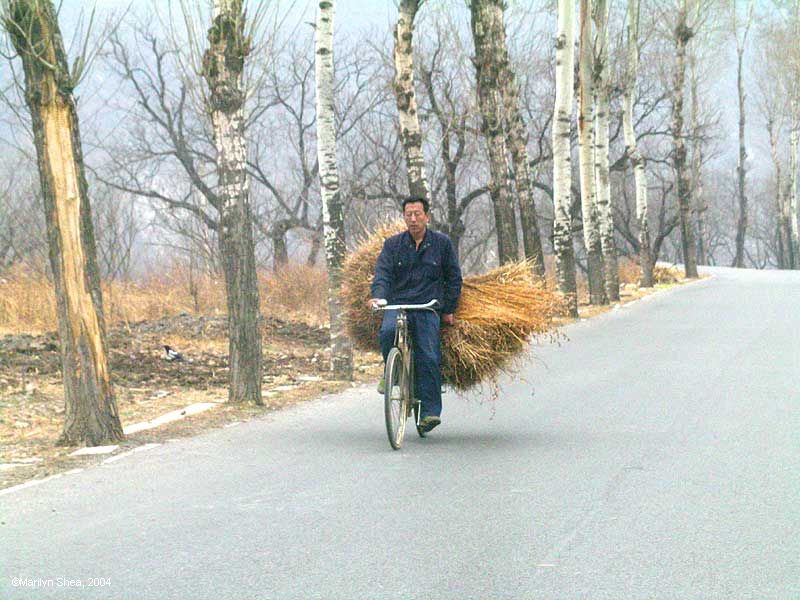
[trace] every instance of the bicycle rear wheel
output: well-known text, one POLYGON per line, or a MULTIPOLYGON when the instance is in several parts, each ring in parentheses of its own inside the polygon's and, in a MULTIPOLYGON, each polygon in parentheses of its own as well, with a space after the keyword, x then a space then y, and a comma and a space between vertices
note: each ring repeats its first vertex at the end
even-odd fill
POLYGON ((384 403, 387 434, 392 448, 396 450, 400 448, 403 441, 407 416, 407 394, 403 393, 403 366, 402 355, 398 347, 393 347, 387 356, 384 375, 385 386, 384 391, 384 403))

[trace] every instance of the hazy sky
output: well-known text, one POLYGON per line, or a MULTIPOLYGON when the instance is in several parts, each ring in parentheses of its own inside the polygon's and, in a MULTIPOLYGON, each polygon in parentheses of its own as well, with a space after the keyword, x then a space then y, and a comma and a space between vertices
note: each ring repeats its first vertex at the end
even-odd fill
MULTIPOLYGON (((354 26, 383 26, 389 24, 398 11, 394 0, 336 0, 336 19, 339 25, 343 27, 354 26)), ((179 7, 179 0, 63 0, 61 7, 61 15, 66 19, 72 19, 81 11, 91 11, 92 7, 96 7, 98 16, 122 10, 130 7, 136 10, 146 10, 155 5, 165 9, 170 3, 179 7)), ((291 11, 295 14, 303 15, 312 21, 317 3, 312 0, 273 0, 272 5, 282 12, 291 11)))
MULTIPOLYGON (((388 37, 397 15, 396 0, 336 0, 336 31, 375 38, 388 37)), ((170 5, 179 10, 180 0, 63 0, 60 16, 66 42, 71 41, 68 32, 73 31, 79 14, 89 12, 93 6, 97 8, 97 21, 102 23, 109 15, 119 15, 127 9, 140 14, 151 12, 156 5, 160 11, 166 11, 170 5)), ((721 109, 721 120, 724 130, 721 161, 735 166, 736 140, 735 55, 728 56, 732 50, 720 59, 721 70, 717 75, 715 86, 721 109)), ((759 117, 754 106, 749 106, 750 114, 747 133, 751 166, 757 172, 771 167, 759 117)), ((271 6, 286 17, 285 22, 289 28, 302 27, 302 23, 313 22, 317 2, 313 0, 273 0, 271 6)), ((445 3, 464 12, 465 22, 467 12, 466 1, 445 3)), ((770 10, 773 0, 756 0, 757 7, 764 11, 770 10)), ((748 96, 751 100, 755 95, 749 92, 748 96)), ((198 0, 187 0, 190 5, 198 0)))

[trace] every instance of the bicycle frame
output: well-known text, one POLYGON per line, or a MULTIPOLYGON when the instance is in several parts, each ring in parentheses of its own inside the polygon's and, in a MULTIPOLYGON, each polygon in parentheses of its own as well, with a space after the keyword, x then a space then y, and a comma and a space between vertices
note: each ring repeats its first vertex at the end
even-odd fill
POLYGON ((401 392, 406 403, 407 408, 411 409, 413 403, 419 401, 414 399, 415 375, 413 369, 413 344, 410 333, 408 329, 408 317, 405 309, 401 307, 398 311, 396 322, 394 345, 400 350, 403 361, 402 379, 401 392))
MULTIPOLYGON (((392 352, 391 350, 385 367, 386 371, 384 377, 387 393, 391 394, 390 388, 393 384, 389 375, 391 358, 399 353, 401 358, 398 382, 400 389, 400 413, 399 418, 403 424, 411 414, 415 415, 415 423, 419 435, 424 437, 423 433, 419 428, 419 423, 421 411, 421 401, 414 398, 415 386, 415 379, 413 353, 413 344, 409 328, 407 310, 428 310, 435 312, 435 307, 438 303, 435 299, 426 304, 412 305, 388 305, 384 299, 374 306, 372 310, 397 310, 395 333, 392 352)), ((385 407, 387 418, 387 430, 393 449, 399 449, 404 433, 404 425, 399 426, 397 436, 393 435, 394 425, 394 419, 390 419, 389 396, 387 394, 385 407)))

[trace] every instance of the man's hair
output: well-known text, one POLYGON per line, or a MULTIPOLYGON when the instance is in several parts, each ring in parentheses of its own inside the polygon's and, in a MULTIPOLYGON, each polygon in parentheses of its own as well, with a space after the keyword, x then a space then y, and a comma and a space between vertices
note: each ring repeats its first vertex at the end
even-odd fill
POLYGON ((429 213, 429 203, 424 197, 409 196, 403 200, 402 205, 402 212, 405 212, 405 208, 407 204, 420 202, 423 206, 425 214, 429 213))

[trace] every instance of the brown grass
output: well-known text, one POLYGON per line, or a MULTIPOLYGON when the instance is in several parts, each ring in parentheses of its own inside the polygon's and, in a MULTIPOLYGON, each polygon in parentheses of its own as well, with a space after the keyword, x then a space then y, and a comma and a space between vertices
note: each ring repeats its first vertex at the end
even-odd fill
MULTIPOLYGON (((641 285, 641 268, 638 262, 630 258, 624 257, 620 257, 619 261, 620 283, 641 285)), ((653 272, 654 280, 656 284, 670 284, 679 282, 685 279, 685 275, 683 271, 673 266, 668 267, 656 265, 653 272)))
POLYGON ((444 328, 442 336, 443 354, 443 375, 448 382, 458 389, 465 390, 479 383, 494 382, 501 373, 515 370, 515 360, 522 357, 530 340, 544 336, 556 337, 553 318, 564 313, 564 301, 542 282, 534 279, 530 263, 523 261, 500 266, 484 275, 465 278, 462 294, 456 314, 456 326, 444 328))
POLYGON ((685 273, 676 267, 672 266, 669 267, 656 265, 654 268, 653 273, 654 280, 656 284, 670 284, 677 283, 685 279, 685 273))
POLYGON ((328 280, 326 271, 322 268, 314 268, 303 265, 290 264, 281 268, 278 272, 265 275, 260 278, 261 300, 262 314, 302 322, 312 325, 328 324, 328 280))
POLYGON ((618 261, 619 273, 619 278, 620 284, 639 284, 641 277, 641 269, 638 263, 627 257, 619 257, 618 261))
MULTIPOLYGON (((103 282, 104 311, 108 322, 132 322, 158 319, 183 313, 210 315, 227 313, 223 278, 206 275, 190 274, 187 269, 174 268, 169 271, 153 275, 140 282, 103 282)), ((262 314, 319 326, 327 322, 327 276, 323 269, 290 264, 276 273, 259 273, 262 314)), ((7 270, 0 277, 0 333, 41 333, 55 330, 57 326, 55 296, 52 284, 43 274, 31 272, 21 266, 7 270)))
POLYGON ((25 267, 20 266, 7 270, 0 278, 0 330, 8 333, 17 332, 26 332, 39 333, 43 331, 55 329, 55 298, 50 285, 42 275, 26 271, 25 267))
POLYGON ((342 303, 344 311, 344 319, 348 329, 348 334, 357 348, 367 351, 378 351, 378 334, 382 317, 380 313, 374 313, 368 310, 365 303, 371 296, 371 284, 377 259, 385 239, 402 231, 405 227, 403 221, 399 220, 379 226, 373 234, 366 238, 345 260, 342 277, 342 303))

